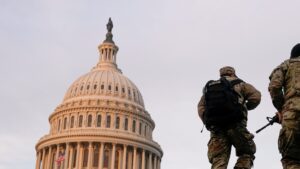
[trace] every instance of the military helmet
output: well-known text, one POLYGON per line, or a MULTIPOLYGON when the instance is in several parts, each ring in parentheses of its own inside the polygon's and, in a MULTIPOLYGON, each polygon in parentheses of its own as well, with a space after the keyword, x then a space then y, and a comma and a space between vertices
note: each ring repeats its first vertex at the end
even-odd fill
POLYGON ((235 71, 236 70, 232 67, 230 66, 227 66, 223 67, 219 70, 220 74, 220 76, 236 76, 235 71))
POLYGON ((290 58, 294 58, 300 56, 300 43, 297 44, 292 48, 290 58))

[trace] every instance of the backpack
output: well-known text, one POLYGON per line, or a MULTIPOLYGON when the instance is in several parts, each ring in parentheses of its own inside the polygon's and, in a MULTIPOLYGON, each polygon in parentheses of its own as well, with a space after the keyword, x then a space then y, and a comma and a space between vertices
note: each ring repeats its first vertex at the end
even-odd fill
POLYGON ((240 79, 236 79, 232 81, 228 81, 225 77, 221 77, 219 80, 213 81, 215 80, 208 81, 204 88, 205 106, 204 119, 204 123, 207 129, 210 130, 212 129, 212 126, 222 128, 228 128, 232 127, 237 123, 241 121, 244 117, 243 111, 244 109, 243 103, 239 102, 240 95, 233 89, 234 85, 244 82, 240 79))

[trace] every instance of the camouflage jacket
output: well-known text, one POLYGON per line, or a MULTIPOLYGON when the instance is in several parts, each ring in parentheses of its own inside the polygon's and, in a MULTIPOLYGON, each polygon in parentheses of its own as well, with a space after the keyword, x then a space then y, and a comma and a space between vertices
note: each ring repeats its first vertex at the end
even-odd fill
POLYGON ((300 111, 300 57, 296 57, 298 58, 294 58, 286 60, 273 70, 269 78, 270 80, 269 87, 268 87, 272 100, 274 106, 279 112, 283 112, 291 110, 292 111, 300 111))
MULTIPOLYGON (((240 102, 244 102, 245 109, 244 116, 245 114, 245 118, 243 122, 246 126, 247 120, 247 110, 251 110, 255 108, 259 105, 261 98, 261 93, 255 88, 250 84, 245 82, 242 82, 234 86, 234 90, 240 94, 242 101, 240 102)), ((203 122, 203 117, 205 110, 205 99, 203 94, 198 104, 198 112, 199 116, 203 122)), ((234 77, 225 76, 227 80, 231 81, 236 79, 238 78, 234 77)))

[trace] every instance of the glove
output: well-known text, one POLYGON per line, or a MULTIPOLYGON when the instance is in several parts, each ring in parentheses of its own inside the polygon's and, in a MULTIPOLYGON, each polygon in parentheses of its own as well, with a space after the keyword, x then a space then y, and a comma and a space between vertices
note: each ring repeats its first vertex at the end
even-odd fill
POLYGON ((276 122, 280 124, 281 124, 282 120, 282 116, 283 116, 281 112, 276 112, 276 117, 277 115, 278 119, 276 122))

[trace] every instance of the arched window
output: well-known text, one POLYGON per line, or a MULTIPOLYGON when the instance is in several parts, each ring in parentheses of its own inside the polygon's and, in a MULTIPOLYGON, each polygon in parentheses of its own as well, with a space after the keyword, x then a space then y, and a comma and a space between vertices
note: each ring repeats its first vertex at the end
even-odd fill
POLYGON ((97 146, 99 145, 95 146, 93 154, 94 158, 93 156, 93 167, 98 167, 99 163, 99 146, 97 146))
POLYGON ((92 114, 88 115, 88 127, 91 127, 92 125, 92 115, 90 115, 92 114))
POLYGON ((111 85, 109 85, 108 88, 108 90, 111 90, 111 85))
POLYGON ((88 163, 88 147, 86 146, 84 147, 83 158, 83 167, 87 167, 88 163))
POLYGON ((94 89, 98 88, 97 87, 96 83, 94 86, 94 89))
POLYGON ((139 133, 141 136, 142 132, 142 123, 140 121, 139 126, 139 133))
POLYGON ((97 127, 101 127, 101 115, 99 115, 101 114, 97 115, 97 127))
POLYGON ((136 132, 136 122, 137 121, 133 120, 132 127, 132 132, 136 132))
POLYGON ((118 86, 116 86, 115 89, 115 91, 118 91, 118 86))
POLYGON ((70 128, 73 128, 74 126, 74 115, 73 117, 72 115, 71 120, 70 128))
POLYGON ((147 125, 145 125, 144 132, 144 136, 148 135, 147 134, 147 125))
POLYGON ((67 118, 65 116, 64 120, 64 124, 63 128, 66 129, 67 123, 67 118))
POLYGON ((110 57, 111 50, 109 48, 108 53, 108 60, 111 60, 111 55, 110 57))
POLYGON ((125 118, 124 126, 124 130, 128 130, 128 118, 125 118))
POLYGON ((120 123, 120 117, 116 117, 116 123, 115 128, 118 129, 119 129, 120 123))
POLYGON ((81 115, 79 116, 78 127, 82 127, 83 117, 83 115, 81 115))
POLYGON ((104 85, 102 83, 101 87, 102 91, 104 89, 104 85))
POLYGON ((106 122, 106 128, 110 128, 111 122, 111 116, 109 115, 107 115, 106 122))

